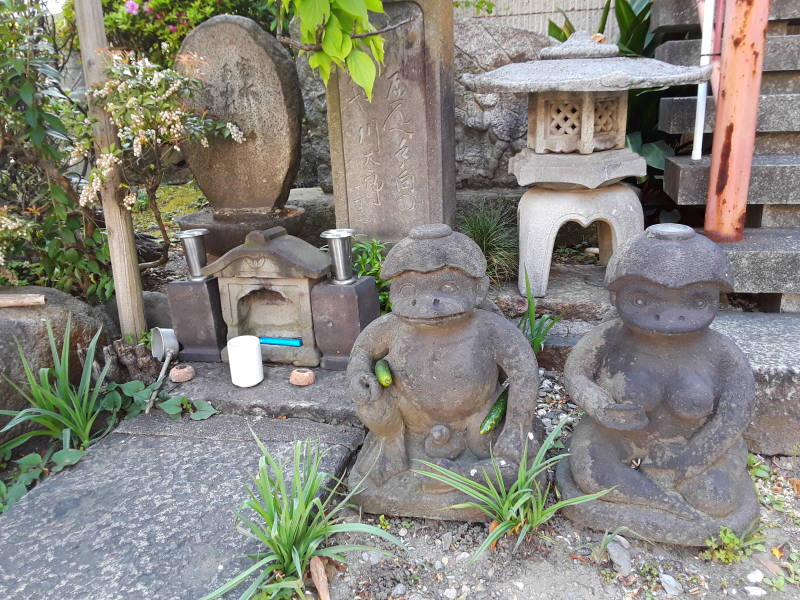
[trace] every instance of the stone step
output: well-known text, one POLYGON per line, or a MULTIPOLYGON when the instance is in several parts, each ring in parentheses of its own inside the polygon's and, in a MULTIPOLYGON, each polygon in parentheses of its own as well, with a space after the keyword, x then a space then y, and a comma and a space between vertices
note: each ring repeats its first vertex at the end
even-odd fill
MULTIPOLYGON (((800 155, 759 155, 754 155, 750 183, 748 202, 753 205, 800 205, 800 155)), ((675 156, 666 159, 664 179, 664 191, 679 205, 702 205, 706 203, 710 157, 705 155, 700 161, 692 161, 690 156, 675 156)))
MULTIPOLYGON (((155 414, 126 421, 113 433, 92 448, 76 466, 46 479, 0 518, 0 586, 3 600, 55 599, 64 600, 109 600, 143 598, 151 600, 195 600, 206 595, 254 563, 243 555, 262 550, 257 543, 234 530, 234 514, 248 496, 245 486, 252 483, 261 454, 252 436, 254 432, 280 464, 292 461, 293 440, 315 440, 325 453, 321 469, 328 473, 340 475, 363 440, 363 429, 327 425, 299 419, 251 419, 221 414, 204 421, 174 420, 155 414)), ((238 597, 246 586, 241 586, 231 597, 238 597)))
MULTIPOLYGON (((764 73, 783 71, 795 71, 800 70, 800 35, 788 35, 786 36, 768 36, 767 41, 763 67, 764 73)), ((693 66, 699 64, 700 54, 700 39, 684 40, 669 41, 662 44, 656 49, 655 58, 673 64, 687 66, 693 66)))
MULTIPOLYGON (((653 3, 650 25, 653 32, 676 32, 690 30, 699 30, 699 19, 695 0, 658 0, 653 3)), ((795 0, 772 0, 770 11, 770 21, 786 21, 800 18, 800 3, 795 0)))
MULTIPOLYGON (((767 94, 760 97, 757 127, 757 132, 800 132, 800 94, 767 94)), ((693 133, 696 103, 696 97, 674 97, 661 99, 660 103, 658 128, 662 131, 672 134, 693 133)), ((712 101, 707 106, 705 125, 705 133, 712 133, 715 116, 715 108, 712 101)))
POLYGON ((800 229, 764 228, 747 228, 742 241, 722 244, 732 264, 734 273, 734 291, 744 293, 782 293, 793 294, 800 293, 800 229))

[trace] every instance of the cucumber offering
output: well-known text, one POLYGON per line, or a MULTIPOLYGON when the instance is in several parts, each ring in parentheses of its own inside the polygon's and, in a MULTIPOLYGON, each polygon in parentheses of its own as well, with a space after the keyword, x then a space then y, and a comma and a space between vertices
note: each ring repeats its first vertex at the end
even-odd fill
POLYGON ((380 359, 375 364, 374 372, 377 379, 381 386, 388 387, 392 385, 393 381, 392 374, 388 363, 385 359, 380 359))
POLYGON ((505 415, 507 407, 508 395, 508 389, 499 396, 494 405, 487 414, 482 422, 479 430, 480 434, 488 434, 501 422, 505 415))

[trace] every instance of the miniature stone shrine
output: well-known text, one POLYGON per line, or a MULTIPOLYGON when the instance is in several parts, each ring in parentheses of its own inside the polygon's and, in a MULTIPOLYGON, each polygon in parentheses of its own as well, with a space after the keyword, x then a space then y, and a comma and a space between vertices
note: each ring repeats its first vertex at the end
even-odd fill
POLYGON ((410 20, 402 26, 385 34, 385 62, 375 83, 372 101, 351 80, 334 69, 327 90, 328 119, 337 225, 342 228, 352 228, 367 236, 397 242, 414 225, 435 222, 452 222, 455 209, 455 180, 453 86, 453 9, 451 3, 438 0, 397 1, 389 0, 384 3, 386 17, 375 15, 376 26, 410 20))
POLYGON ((569 458, 558 465, 557 485, 565 498, 611 489, 601 499, 564 509, 566 516, 587 527, 610 531, 622 526, 648 541, 697 546, 718 535, 722 525, 742 536, 758 516, 759 508, 753 484, 746 469, 747 447, 742 435, 750 421, 754 406, 754 382, 752 370, 742 351, 727 337, 708 328, 718 312, 719 292, 732 288, 732 269, 722 249, 687 226, 661 223, 632 239, 614 255, 607 269, 606 282, 620 316, 595 328, 583 337, 569 356, 565 369, 565 384, 572 399, 586 413, 571 437, 569 458))
POLYGON ((201 79, 206 83, 196 99, 198 106, 220 120, 237 124, 245 138, 243 144, 229 139, 209 139, 207 145, 197 142, 184 145, 182 150, 199 186, 208 199, 211 209, 180 217, 177 221, 182 229, 206 228, 210 230, 206 244, 209 254, 216 258, 243 242, 247 233, 280 225, 295 234, 302 223, 304 209, 285 205, 299 165, 301 120, 303 108, 298 78, 292 58, 276 39, 246 17, 220 14, 200 24, 185 38, 179 54, 178 67, 183 72, 201 79))
POLYGON ((448 487, 413 471, 423 468, 418 459, 434 462, 482 483, 485 471, 492 473, 490 450, 505 477, 515 477, 525 444, 534 453, 540 443, 533 430, 539 378, 537 363, 528 341, 514 325, 498 314, 478 308, 487 293, 486 261, 477 244, 443 224, 417 226, 388 253, 380 276, 391 281, 392 312, 372 322, 359 336, 351 354, 347 374, 357 413, 369 432, 350 475, 349 484, 361 490, 354 499, 368 512, 442 519, 485 520, 483 513, 467 509, 443 510, 466 498, 448 487), (480 434, 480 425, 504 388, 500 382, 507 378, 510 383, 506 418, 491 433, 480 434), (376 361, 386 360, 393 381, 387 387, 375 377, 376 361))
POLYGON ((352 243, 353 229, 334 229, 322 232, 321 237, 329 241, 329 248, 334 269, 333 277, 314 286, 311 293, 311 300, 316 342, 323 355, 320 363, 322 368, 333 370, 344 370, 347 366, 350 353, 359 333, 380 314, 380 307, 375 279, 371 276, 355 277, 353 273, 352 258, 352 243))
POLYGON ((263 360, 312 367, 319 365, 320 353, 315 342, 310 300, 311 288, 326 277, 330 270, 330 259, 328 255, 305 241, 290 235, 280 226, 264 231, 254 231, 248 234, 243 244, 231 250, 201 271, 204 276, 218 276, 223 315, 228 328, 227 340, 239 336, 252 335, 260 338, 263 360))
POLYGON ((520 243, 519 291, 524 295, 526 272, 535 296, 545 296, 553 247, 559 229, 566 221, 575 221, 585 227, 597 221, 601 263, 606 264, 614 250, 643 230, 643 214, 637 192, 620 182, 625 178, 646 175, 646 160, 625 147, 628 90, 702 82, 708 78, 709 67, 679 67, 648 58, 619 57, 617 45, 596 42, 586 32, 576 32, 563 44, 542 49, 541 60, 507 65, 485 74, 464 76, 465 86, 477 92, 529 93, 528 126, 528 147, 511 159, 509 167, 521 186, 533 186, 521 199, 518 210, 520 243))

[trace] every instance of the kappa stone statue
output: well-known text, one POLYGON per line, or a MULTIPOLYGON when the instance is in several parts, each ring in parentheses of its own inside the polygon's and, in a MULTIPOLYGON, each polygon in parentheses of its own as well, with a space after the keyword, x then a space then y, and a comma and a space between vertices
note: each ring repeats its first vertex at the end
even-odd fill
POLYGON ((732 287, 731 267, 723 251, 710 240, 684 225, 662 224, 650 227, 615 254, 607 270, 606 283, 620 317, 604 323, 585 335, 571 353, 565 368, 566 390, 586 414, 572 435, 569 458, 558 466, 557 482, 564 498, 614 488, 598 500, 565 509, 566 516, 594 530, 612 530, 621 526, 647 540, 691 546, 701 545, 726 525, 742 536, 759 513, 754 486, 746 470, 747 448, 742 435, 751 418, 754 405, 754 381, 751 367, 740 349, 727 337, 708 328, 718 312, 719 293, 732 287))
POLYGON ((456 471, 463 476, 483 482, 484 472, 492 473, 492 455, 506 478, 515 476, 526 443, 530 454, 539 449, 538 432, 534 434, 534 417, 539 379, 536 359, 526 338, 512 323, 488 309, 486 260, 475 242, 444 224, 417 226, 388 253, 380 277, 391 281, 390 294, 392 312, 372 322, 358 337, 350 357, 347 375, 359 418, 370 430, 350 476, 350 486, 360 486, 356 499, 367 512, 444 519, 485 520, 478 511, 443 509, 467 499, 451 488, 413 471, 424 468, 417 460, 430 461, 456 471), (506 378, 510 381, 506 419, 488 434, 480 434, 480 425, 495 402, 506 378), (394 383, 383 388, 374 374, 375 362, 383 358, 388 362, 394 383))

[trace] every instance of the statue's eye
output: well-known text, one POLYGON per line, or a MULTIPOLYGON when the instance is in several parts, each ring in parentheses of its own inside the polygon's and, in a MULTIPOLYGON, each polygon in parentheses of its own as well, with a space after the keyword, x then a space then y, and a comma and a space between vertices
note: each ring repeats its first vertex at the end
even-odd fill
POLYGON ((645 306, 647 303, 646 297, 639 295, 636 296, 635 295, 631 301, 631 302, 634 306, 641 307, 645 306))
POLYGON ((458 287, 454 283, 450 282, 446 282, 440 287, 440 291, 444 293, 450 294, 454 293, 458 291, 458 287))
POLYGON ((399 296, 409 297, 415 295, 416 291, 414 284, 408 283, 401 286, 398 292, 399 296))

